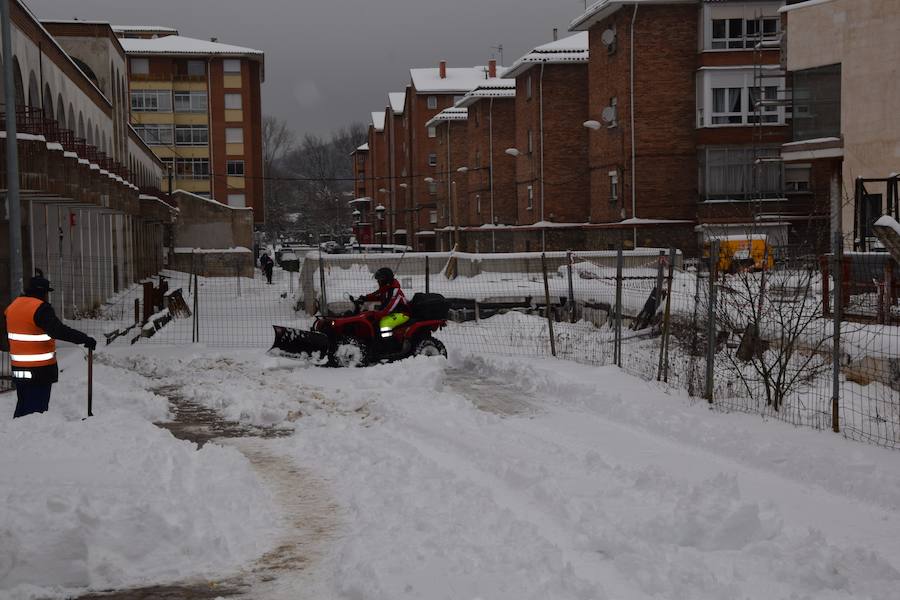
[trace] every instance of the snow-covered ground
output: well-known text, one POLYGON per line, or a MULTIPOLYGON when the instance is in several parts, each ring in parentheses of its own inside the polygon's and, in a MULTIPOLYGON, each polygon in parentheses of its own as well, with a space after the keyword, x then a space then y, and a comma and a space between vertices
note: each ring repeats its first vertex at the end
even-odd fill
POLYGON ((548 359, 486 357, 455 353, 450 360, 424 358, 364 369, 336 370, 264 355, 257 350, 171 349, 147 346, 139 350, 114 349, 102 356, 105 374, 125 370, 177 387, 184 396, 242 422, 294 428, 291 437, 257 442, 321 479, 334 501, 333 529, 320 556, 303 570, 262 585, 248 596, 254 598, 430 598, 553 599, 891 598, 900 584, 900 468, 894 453, 834 436, 740 414, 722 414, 616 371, 548 359))

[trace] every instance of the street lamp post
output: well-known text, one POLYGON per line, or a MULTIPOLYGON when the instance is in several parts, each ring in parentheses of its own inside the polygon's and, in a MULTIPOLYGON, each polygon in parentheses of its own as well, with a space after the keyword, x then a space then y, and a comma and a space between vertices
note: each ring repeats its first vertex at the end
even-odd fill
POLYGON ((385 208, 382 204, 378 204, 375 209, 377 215, 377 219, 379 224, 379 232, 381 252, 383 253, 384 249, 384 224, 385 208))

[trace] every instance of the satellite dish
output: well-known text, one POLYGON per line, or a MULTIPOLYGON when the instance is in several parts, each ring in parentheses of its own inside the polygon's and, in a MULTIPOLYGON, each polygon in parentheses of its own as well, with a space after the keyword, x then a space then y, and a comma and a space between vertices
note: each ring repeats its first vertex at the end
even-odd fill
POLYGON ((601 35, 601 43, 608 48, 612 47, 615 43, 616 39, 616 33, 614 29, 610 28, 605 30, 601 35))
POLYGON ((617 112, 616 107, 612 106, 606 106, 601 113, 601 117, 604 122, 613 125, 616 123, 617 116, 617 112))

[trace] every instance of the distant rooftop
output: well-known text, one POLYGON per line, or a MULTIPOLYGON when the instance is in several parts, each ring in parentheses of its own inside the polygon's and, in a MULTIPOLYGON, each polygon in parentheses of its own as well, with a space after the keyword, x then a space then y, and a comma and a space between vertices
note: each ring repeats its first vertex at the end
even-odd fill
POLYGON ((516 82, 511 79, 491 79, 484 82, 468 93, 459 101, 455 105, 456 108, 467 108, 482 99, 499 98, 515 98, 516 90, 516 82))
POLYGON ((441 123, 451 121, 465 121, 468 117, 468 110, 465 108, 450 107, 445 109, 436 115, 426 123, 427 128, 441 123))
POLYGON ((542 64, 587 63, 589 55, 589 35, 587 31, 583 31, 568 37, 536 47, 529 53, 518 59, 513 65, 502 77, 509 78, 514 78, 528 70, 536 64, 542 64))
POLYGON ((201 55, 242 56, 263 60, 264 52, 254 49, 176 35, 168 35, 161 37, 148 39, 136 38, 125 38, 120 40, 127 54, 160 54, 183 55, 188 56, 201 55))
POLYGON ((389 93, 389 97, 390 105, 392 110, 395 115, 403 115, 405 108, 405 92, 395 92, 393 93, 389 93))
POLYGON ((178 31, 173 28, 161 26, 145 25, 112 25, 112 29, 117 33, 124 33, 122 34, 133 33, 147 34, 158 33, 163 33, 167 35, 178 35, 178 31))
POLYGON ((385 120, 385 111, 372 111, 372 125, 374 126, 375 130, 379 132, 384 130, 385 120))
POLYGON ((570 23, 569 31, 588 31, 593 25, 611 15, 624 6, 634 6, 658 4, 697 4, 699 0, 599 0, 588 7, 586 11, 570 23))
MULTIPOLYGON (((440 78, 440 68, 422 68, 410 69, 411 78, 417 93, 458 94, 463 94, 469 92, 482 82, 488 80, 488 66, 477 66, 464 68, 446 68, 446 78, 440 78)), ((498 76, 503 76, 503 68, 498 66, 497 71, 498 76)))

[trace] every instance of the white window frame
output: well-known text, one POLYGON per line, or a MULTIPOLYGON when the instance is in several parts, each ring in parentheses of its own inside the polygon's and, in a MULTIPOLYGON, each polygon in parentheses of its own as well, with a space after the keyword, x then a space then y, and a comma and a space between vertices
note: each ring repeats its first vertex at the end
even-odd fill
POLYGON ((436 210, 430 210, 429 213, 429 223, 432 224, 437 224, 438 220, 438 211, 436 210))
POLYGON ((223 59, 223 71, 225 75, 232 74, 241 74, 241 59, 223 59))
POLYGON ((149 146, 170 146, 174 145, 174 125, 170 124, 143 124, 134 126, 135 130, 144 142, 149 146))
POLYGON ((230 159, 226 161, 226 172, 227 176, 232 177, 245 177, 245 162, 243 159, 239 159, 235 160, 230 159), (240 167, 239 169, 231 167, 236 167, 239 165, 240 167), (238 173, 237 171, 241 171, 238 173))
POLYGON ((232 93, 228 92, 230 93, 225 93, 225 97, 224 102, 226 110, 242 110, 242 94, 238 93, 232 93))
POLYGON ((173 107, 175 112, 182 113, 204 113, 208 112, 208 96, 207 92, 195 91, 175 91, 173 95, 174 97, 173 107))
POLYGON ((617 170, 612 170, 608 172, 610 188, 610 193, 609 202, 612 204, 617 204, 619 197, 619 175, 617 170))
POLYGON ((730 2, 704 3, 702 11, 702 40, 700 50, 705 51, 738 51, 753 50, 760 38, 754 34, 748 35, 748 21, 756 21, 760 17, 771 24, 775 24, 776 30, 774 34, 765 35, 761 38, 768 41, 777 39, 781 34, 781 24, 778 11, 785 2, 776 0, 771 0, 767 2, 730 2), (713 39, 713 20, 741 20, 741 33, 739 37, 730 35, 730 24, 726 23, 726 36, 713 39))
POLYGON ((527 185, 527 201, 526 210, 533 210, 534 206, 534 189, 532 185, 527 185))
MULTIPOLYGON (((730 69, 701 69, 697 75, 697 127, 702 128, 751 126, 755 124, 756 115, 753 103, 753 93, 758 83, 764 88, 776 88, 775 99, 782 99, 786 94, 784 77, 766 77, 758 80, 752 67, 730 69), (740 111, 714 112, 714 89, 741 88, 740 111), (730 117, 735 123, 716 123, 715 120, 724 120, 730 117)), ((785 124, 787 115, 785 105, 760 108, 764 125, 777 126, 785 124)))
POLYGON ((437 136, 437 130, 436 126, 428 126, 427 129, 427 137, 430 138, 436 138, 437 136))
POLYGON ((175 146, 209 146, 209 131, 207 125, 175 125, 175 146), (179 142, 179 133, 182 134, 182 138, 179 142))
POLYGON ((132 75, 149 75, 149 58, 134 57, 129 60, 129 64, 132 75))
POLYGON ((210 167, 208 158, 177 158, 175 161, 174 175, 175 179, 206 180, 210 179, 210 167), (179 170, 179 167, 186 167, 190 165, 190 173, 188 174, 179 170))
POLYGON ((427 96, 427 108, 430 110, 436 110, 438 106, 438 103, 437 96, 427 96))
POLYGON ((163 89, 142 89, 130 91, 130 106, 132 112, 172 112, 172 94, 171 90, 163 89))
POLYGON ((225 130, 226 144, 244 144, 243 128, 241 127, 227 127, 225 130))
POLYGON ((784 185, 786 193, 809 193, 812 191, 811 184, 811 173, 812 165, 808 163, 785 163, 784 168, 784 185))

